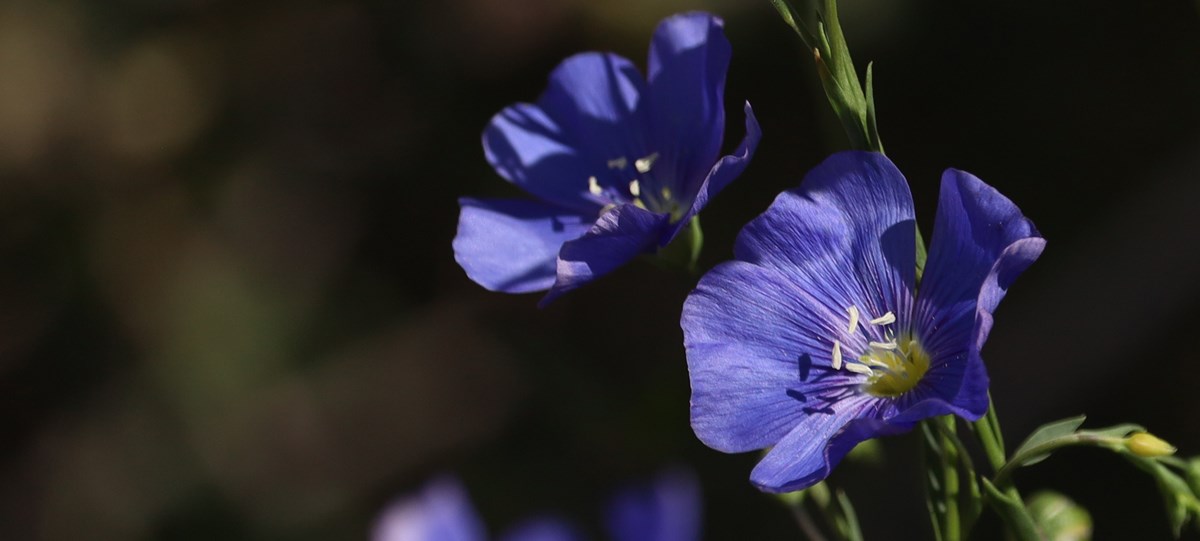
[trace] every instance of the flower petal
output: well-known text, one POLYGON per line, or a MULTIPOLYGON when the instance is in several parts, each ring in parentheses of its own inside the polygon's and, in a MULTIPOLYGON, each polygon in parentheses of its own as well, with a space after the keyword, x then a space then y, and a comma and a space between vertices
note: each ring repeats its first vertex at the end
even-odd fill
POLYGON ((791 492, 807 488, 826 478, 832 470, 858 443, 872 438, 903 433, 911 429, 912 424, 887 422, 875 418, 872 409, 877 403, 865 395, 855 395, 823 412, 809 415, 765 455, 751 473, 751 482, 763 491, 776 493, 791 492))
POLYGON ((723 21, 709 13, 694 12, 676 15, 663 20, 656 29, 650 48, 648 64, 648 94, 650 121, 653 131, 649 150, 660 153, 663 158, 655 167, 655 176, 675 194, 691 196, 714 163, 720 150, 725 123, 724 104, 724 87, 732 49, 723 32, 723 21))
POLYGON ((594 175, 601 187, 624 191, 633 174, 635 161, 652 153, 647 148, 648 124, 643 97, 646 91, 646 84, 642 76, 629 60, 611 53, 588 52, 575 55, 562 62, 551 75, 548 87, 537 103, 561 128, 566 138, 586 162, 585 169, 578 172, 582 193, 587 194, 587 179, 594 175))
POLYGON ((992 326, 992 314, 1014 279, 1037 259, 1046 244, 1033 225, 1010 200, 974 176, 958 170, 947 170, 943 176, 937 216, 915 313, 915 325, 934 364, 955 366, 962 371, 953 403, 965 409, 968 418, 977 418, 987 410, 987 376, 979 352, 992 326))
POLYGON ((626 204, 611 209, 601 216, 586 234, 579 238, 565 243, 559 253, 557 264, 557 278, 550 290, 538 304, 543 307, 559 296, 615 269, 637 256, 654 248, 669 217, 664 214, 656 214, 630 204, 626 204))
POLYGON ((614 541, 699 541, 701 526, 701 501, 699 484, 694 474, 685 470, 676 470, 663 471, 651 485, 634 487, 623 490, 615 496, 607 512, 606 521, 611 537, 614 541))
POLYGON ((582 541, 584 538, 575 527, 566 522, 556 518, 545 517, 543 518, 531 519, 523 522, 501 537, 501 541, 582 541))
POLYGON ((741 452, 773 446, 797 425, 858 389, 860 377, 849 372, 830 370, 833 341, 844 329, 844 312, 839 308, 829 308, 817 298, 796 287, 790 278, 776 270, 735 260, 719 265, 704 276, 685 302, 681 320, 692 391, 691 424, 698 438, 710 447, 726 452, 741 452))
POLYGON ((485 541, 486 537, 484 526, 472 506, 461 484, 453 478, 445 477, 430 481, 419 494, 392 503, 383 512, 372 529, 371 540, 376 541, 485 541))
POLYGON ((597 209, 601 206, 589 193, 589 177, 595 177, 601 187, 624 186, 630 177, 608 166, 609 160, 624 158, 629 163, 647 154, 645 113, 640 108, 641 97, 645 90, 645 81, 629 60, 613 54, 590 52, 575 55, 564 60, 550 75, 548 87, 536 104, 518 104, 505 109, 494 117, 484 132, 483 143, 486 157, 500 175, 540 198, 581 211, 597 209))
POLYGON ((691 207, 681 219, 674 223, 664 244, 668 243, 688 222, 706 206, 708 201, 741 174, 748 165, 754 154, 762 135, 761 129, 748 101, 744 105, 746 135, 733 154, 722 157, 711 169, 698 188, 693 198, 691 207))
POLYGON ((834 154, 808 173, 799 188, 781 193, 767 211, 744 227, 737 239, 735 253, 738 259, 778 269, 786 274, 803 290, 822 299, 832 311, 841 311, 854 304, 872 318, 893 311, 903 325, 911 307, 915 277, 915 225, 912 200, 906 180, 889 159, 878 153, 849 151, 834 154))
POLYGON ((516 104, 503 110, 492 118, 483 134, 483 145, 486 159, 501 176, 530 193, 555 204, 582 211, 597 207, 582 195, 588 191, 588 172, 592 166, 588 156, 580 152, 558 124, 539 107, 531 104, 516 104))
POLYGON ((462 198, 458 229, 453 245, 456 260, 472 280, 490 290, 517 293, 545 290, 554 284, 556 272, 556 260, 563 243, 580 237, 591 227, 592 221, 588 217, 542 203, 527 200, 490 199, 486 200, 462 198))
POLYGON ((598 126, 624 126, 630 129, 645 127, 639 116, 642 96, 645 92, 646 84, 641 74, 629 60, 611 53, 585 52, 569 57, 559 64, 549 77, 549 85, 537 103, 576 141, 592 143, 588 137, 594 135, 590 130, 598 126))

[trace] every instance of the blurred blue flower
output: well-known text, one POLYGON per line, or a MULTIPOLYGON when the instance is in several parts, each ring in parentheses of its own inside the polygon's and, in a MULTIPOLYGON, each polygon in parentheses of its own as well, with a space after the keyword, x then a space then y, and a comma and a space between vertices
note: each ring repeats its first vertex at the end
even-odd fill
POLYGON ((748 102, 745 106, 747 134, 734 154, 718 159, 724 133, 724 86, 731 50, 721 19, 703 12, 671 16, 660 23, 652 40, 645 79, 628 59, 609 53, 587 52, 567 58, 550 74, 549 85, 536 104, 518 103, 496 114, 482 135, 486 159, 502 177, 524 189, 538 199, 462 199, 458 231, 453 243, 456 259, 471 279, 490 290, 515 293, 549 290, 541 304, 619 267, 637 255, 668 245, 711 198, 745 169, 762 134, 748 102))
POLYGON ((486 537, 485 527, 468 500, 465 490, 455 478, 441 477, 429 482, 418 494, 393 502, 381 515, 374 526, 371 537, 372 541, 483 541, 486 537))
MULTIPOLYGON (((606 516, 606 525, 613 541, 698 541, 700 537, 700 520, 701 506, 699 486, 693 474, 682 470, 672 469, 661 473, 652 483, 626 488, 613 497, 606 516)), ((471 505, 461 484, 451 477, 440 477, 428 483, 418 494, 401 499, 388 506, 381 515, 372 532, 372 541, 485 541, 488 537, 481 520, 471 505)), ((585 539, 573 525, 553 517, 541 517, 524 521, 500 537, 501 541, 579 541, 585 539)))
POLYGON ((896 167, 880 153, 846 152, 833 155, 809 173, 799 187, 780 194, 768 210, 742 229, 735 246, 736 261, 723 263, 704 276, 685 303, 682 319, 692 390, 691 417, 695 433, 707 446, 729 453, 771 448, 751 473, 751 482, 764 491, 785 492, 803 489, 823 479, 856 444, 870 438, 909 431, 920 419, 952 413, 974 421, 987 411, 988 378, 979 352, 992 326, 992 314, 1013 280, 1039 256, 1046 242, 1012 202, 974 176, 954 169, 944 173, 927 265, 917 290, 914 207, 908 185, 896 167))

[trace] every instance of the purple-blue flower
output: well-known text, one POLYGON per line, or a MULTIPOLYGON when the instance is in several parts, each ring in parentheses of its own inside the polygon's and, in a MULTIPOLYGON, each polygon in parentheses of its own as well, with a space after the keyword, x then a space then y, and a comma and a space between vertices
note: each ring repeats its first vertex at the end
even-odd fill
POLYGON ((734 154, 718 158, 724 134, 724 85, 732 48, 722 32, 722 20, 704 12, 671 16, 660 23, 650 45, 647 77, 643 77, 628 59, 609 53, 588 52, 569 57, 550 74, 548 87, 535 104, 519 103, 496 114, 482 135, 486 159, 502 177, 532 194, 536 199, 462 199, 458 231, 453 243, 456 259, 471 279, 490 290, 515 293, 549 290, 541 304, 615 269, 636 256, 668 245, 712 197, 744 170, 762 135, 748 102, 745 106, 747 134, 734 154))
MULTIPOLYGON (((652 483, 625 488, 612 498, 606 516, 606 526, 613 541, 698 541, 700 537, 700 520, 701 506, 699 486, 694 476, 687 471, 671 469, 659 474, 652 483)), ((440 477, 430 482, 417 494, 403 498, 389 505, 377 520, 372 532, 371 541, 486 541, 488 536, 481 520, 469 501, 465 489, 452 477, 440 477)), ((498 538, 502 541, 581 541, 586 538, 571 524, 553 517, 540 517, 523 521, 498 538)))
POLYGON ((951 169, 943 174, 937 216, 920 287, 916 281, 914 209, 907 181, 886 156, 865 152, 845 152, 833 155, 809 173, 799 187, 780 194, 767 211, 744 227, 735 244, 735 261, 723 263, 704 276, 685 303, 682 319, 692 390, 691 415, 694 432, 708 446, 727 453, 771 448, 751 473, 751 482, 764 491, 785 492, 803 489, 823 479, 856 444, 869 438, 906 432, 922 419, 951 413, 973 421, 986 413, 988 378, 979 352, 992 326, 992 314, 1013 280, 1039 256, 1046 242, 1010 200, 969 173, 951 169))

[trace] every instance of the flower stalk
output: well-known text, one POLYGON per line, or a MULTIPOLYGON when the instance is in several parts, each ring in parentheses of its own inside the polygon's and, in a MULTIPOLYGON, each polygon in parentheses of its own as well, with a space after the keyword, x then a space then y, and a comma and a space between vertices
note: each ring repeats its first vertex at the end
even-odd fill
POLYGON ((852 61, 839 21, 836 0, 820 0, 815 7, 815 25, 802 15, 789 0, 771 0, 772 4, 780 14, 786 24, 794 30, 813 57, 822 86, 835 113, 842 124, 853 149, 883 152, 883 146, 878 133, 872 86, 872 66, 868 64, 865 75, 865 83, 861 83, 852 61))

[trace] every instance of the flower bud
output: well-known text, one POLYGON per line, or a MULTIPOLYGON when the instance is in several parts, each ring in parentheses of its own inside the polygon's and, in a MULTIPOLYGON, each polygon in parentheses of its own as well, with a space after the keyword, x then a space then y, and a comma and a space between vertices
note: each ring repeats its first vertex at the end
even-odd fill
POLYGON ((1058 541, 1085 541, 1091 539, 1093 528, 1092 520, 1088 511, 1069 498, 1062 494, 1051 491, 1040 491, 1027 500, 1027 507, 1031 516, 1047 540, 1058 541))
POLYGON ((1136 455, 1143 457, 1154 457, 1171 455, 1175 453, 1176 448, 1165 441, 1151 434, 1144 432, 1138 432, 1125 439, 1124 443, 1127 449, 1136 455))

